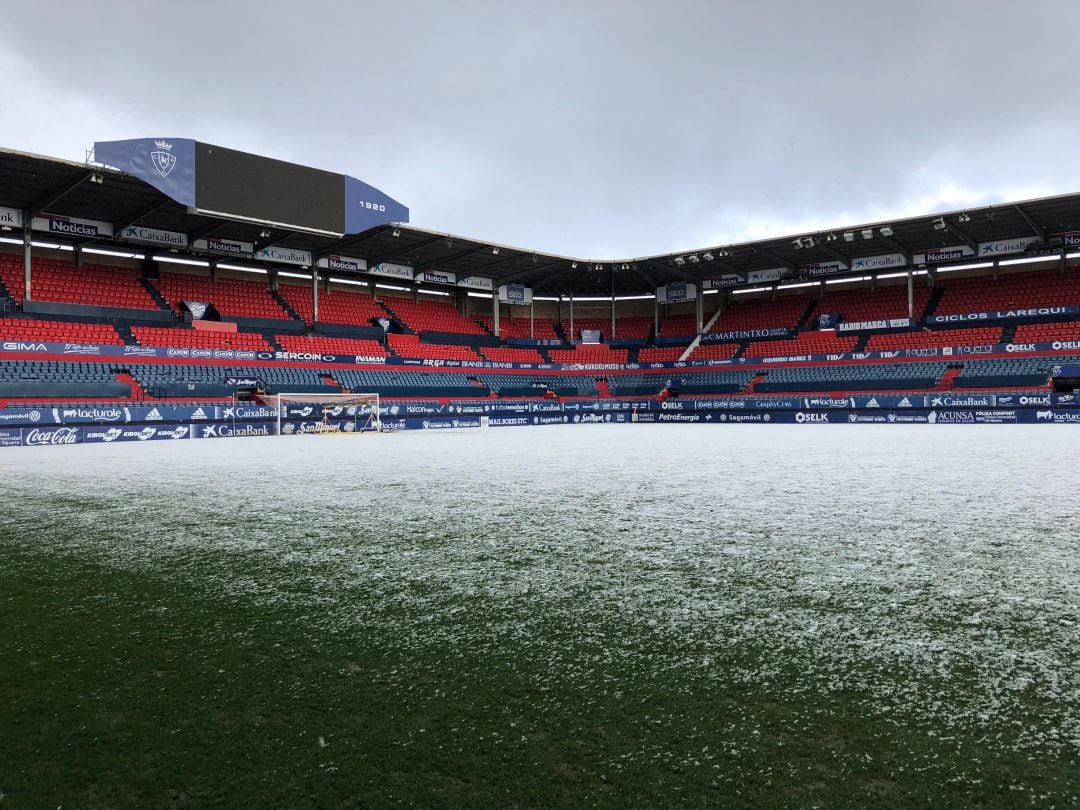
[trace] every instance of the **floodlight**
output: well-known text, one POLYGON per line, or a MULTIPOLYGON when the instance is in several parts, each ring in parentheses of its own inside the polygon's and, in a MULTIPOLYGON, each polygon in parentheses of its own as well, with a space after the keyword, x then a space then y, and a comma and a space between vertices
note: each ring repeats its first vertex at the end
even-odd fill
POLYGON ((803 242, 802 238, 798 238, 793 240, 792 244, 795 249, 801 249, 803 246, 803 242))
POLYGON ((259 237, 263 239, 268 238, 272 235, 271 234, 269 230, 264 229, 259 233, 259 237))
POLYGON ((889 226, 882 226, 879 230, 880 235, 886 237, 891 237, 894 233, 892 228, 889 226))
POLYGON ((826 241, 828 242, 832 242, 837 241, 838 237, 835 233, 829 233, 826 237, 826 241))
POLYGON ((695 264, 699 262, 700 261, 699 257, 695 254, 694 254, 687 256, 687 260, 695 264))
POLYGON ((685 264, 685 260, 681 257, 676 256, 673 260, 673 263, 678 266, 681 266, 685 264))
POLYGON ((932 222, 933 229, 938 231, 946 229, 946 224, 943 217, 939 217, 932 222))
POLYGON ((853 242, 855 239, 855 235, 853 231, 848 231, 843 233, 843 237, 846 242, 853 242))
POLYGON ((579 264, 575 261, 571 263, 571 269, 577 269, 578 265, 579 264))
POLYGON ((499 247, 495 246, 496 247, 492 247, 492 251, 491 251, 493 255, 499 255, 500 251, 499 247))
POLYGON ((392 232, 392 236, 395 237, 400 237, 401 234, 399 229, 395 228, 392 232))
POLYGON ((813 237, 806 237, 803 241, 803 247, 807 248, 811 248, 815 245, 815 241, 813 237))
POLYGON ((862 229, 861 233, 864 240, 868 240, 872 239, 874 234, 872 229, 862 229))
POLYGON ((712 253, 711 252, 707 252, 703 254, 702 258, 707 261, 713 261, 714 257, 712 253))
POLYGON ((91 174, 90 178, 90 182, 96 184, 103 184, 104 180, 103 175, 96 172, 91 174))
POLYGON ((963 223, 969 222, 971 218, 969 214, 965 212, 966 213, 961 213, 958 217, 958 222, 963 223))

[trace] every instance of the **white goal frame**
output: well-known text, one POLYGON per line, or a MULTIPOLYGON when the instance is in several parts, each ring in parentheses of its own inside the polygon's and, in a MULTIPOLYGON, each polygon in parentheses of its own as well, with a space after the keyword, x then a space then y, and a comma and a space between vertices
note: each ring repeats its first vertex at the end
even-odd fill
MULTIPOLYGON (((373 427, 375 432, 382 432, 381 417, 381 402, 380 395, 375 393, 309 394, 283 392, 274 396, 277 416, 277 435, 281 437, 284 413, 283 405, 294 403, 320 405, 326 407, 361 405, 370 405, 370 414, 365 417, 358 415, 353 419, 355 428, 351 433, 358 435, 373 427)), ((325 429, 316 433, 332 433, 341 434, 342 431, 329 431, 329 417, 324 413, 321 419, 325 429)), ((350 435, 346 430, 343 435, 350 435)))

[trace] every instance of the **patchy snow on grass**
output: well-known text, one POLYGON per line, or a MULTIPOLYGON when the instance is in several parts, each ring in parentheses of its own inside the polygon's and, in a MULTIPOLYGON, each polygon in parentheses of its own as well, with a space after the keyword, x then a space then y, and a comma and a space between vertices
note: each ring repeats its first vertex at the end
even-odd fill
MULTIPOLYGON (((0 480, 7 496, 0 526, 21 543, 190 582, 192 586, 306 611, 314 634, 374 633, 402 649, 468 648, 477 659, 509 643, 555 661, 549 677, 571 682, 605 668, 665 675, 669 690, 694 690, 707 683, 745 684, 767 691, 773 682, 808 694, 848 691, 883 724, 924 724, 929 735, 968 737, 996 734, 1002 749, 1051 752, 1080 748, 1080 519, 1076 507, 1080 432, 1044 426, 671 426, 601 425, 360 436, 333 436, 13 449, 0 452, 0 480), (734 649, 755 651, 739 665, 727 654, 734 649), (634 641, 649 637, 648 656, 634 641)), ((627 752, 627 760, 658 758, 662 751, 627 752)), ((538 683, 538 710, 551 683, 538 683)))

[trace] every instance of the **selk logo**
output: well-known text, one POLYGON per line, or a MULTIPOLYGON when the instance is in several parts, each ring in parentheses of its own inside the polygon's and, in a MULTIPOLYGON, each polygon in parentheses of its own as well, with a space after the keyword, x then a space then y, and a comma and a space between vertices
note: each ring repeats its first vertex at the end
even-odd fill
POLYGON ((175 167, 177 160, 175 156, 171 153, 172 145, 165 141, 155 141, 155 150, 151 151, 150 155, 154 166, 159 173, 163 178, 167 177, 175 167))

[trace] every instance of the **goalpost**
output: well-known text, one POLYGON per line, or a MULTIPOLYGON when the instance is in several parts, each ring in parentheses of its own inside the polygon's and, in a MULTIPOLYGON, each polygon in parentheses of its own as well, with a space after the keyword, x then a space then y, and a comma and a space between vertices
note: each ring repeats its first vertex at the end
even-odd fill
POLYGON ((315 428, 299 432, 321 434, 358 434, 372 431, 381 433, 380 396, 376 393, 311 394, 296 393, 283 393, 275 395, 277 416, 277 435, 285 435, 290 432, 288 428, 294 418, 315 423, 315 428))

